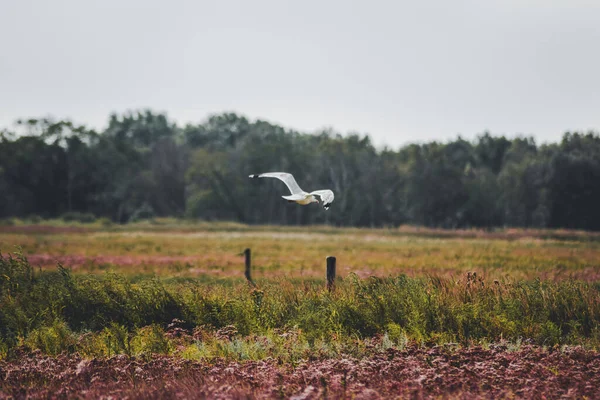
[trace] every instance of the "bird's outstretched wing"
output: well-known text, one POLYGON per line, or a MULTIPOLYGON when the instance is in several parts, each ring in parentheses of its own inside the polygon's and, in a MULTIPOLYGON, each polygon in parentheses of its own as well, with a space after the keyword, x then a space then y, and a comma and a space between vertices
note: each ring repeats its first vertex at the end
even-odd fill
POLYGON ((292 175, 288 173, 282 172, 270 172, 266 173, 249 175, 250 178, 266 178, 264 177, 276 178, 284 182, 292 194, 300 194, 304 192, 299 186, 292 175))
POLYGON ((333 191, 329 190, 319 190, 309 193, 312 195, 319 196, 321 200, 322 204, 325 210, 328 210, 330 206, 334 199, 334 195, 333 191))

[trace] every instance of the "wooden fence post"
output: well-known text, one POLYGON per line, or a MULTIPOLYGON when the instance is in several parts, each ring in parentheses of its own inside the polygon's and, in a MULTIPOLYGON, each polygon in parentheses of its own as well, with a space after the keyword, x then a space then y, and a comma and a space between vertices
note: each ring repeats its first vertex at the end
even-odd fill
POLYGON ((252 281, 251 276, 251 250, 248 248, 246 248, 243 253, 245 257, 245 276, 247 280, 252 286, 256 286, 256 284, 252 281))
POLYGON ((335 286, 336 268, 336 257, 332 256, 328 256, 326 259, 327 263, 327 287, 329 291, 333 290, 335 286))

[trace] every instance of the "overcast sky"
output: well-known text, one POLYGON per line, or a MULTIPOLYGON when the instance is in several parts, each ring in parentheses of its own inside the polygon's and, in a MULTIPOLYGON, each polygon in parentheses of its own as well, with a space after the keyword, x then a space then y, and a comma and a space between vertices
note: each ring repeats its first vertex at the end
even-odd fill
POLYGON ((440 0, 436 1, 262 0, 233 1, 75 0, 0 0, 0 127, 10 127, 18 117, 53 115, 101 129, 106 125, 109 113, 149 107, 166 113, 178 123, 200 122, 212 113, 232 111, 310 133, 326 126, 344 133, 355 131, 369 134, 376 144, 395 147, 410 142, 453 139, 459 134, 470 139, 487 129, 494 134, 533 135, 539 142, 558 141, 565 130, 600 130, 600 0, 440 0))

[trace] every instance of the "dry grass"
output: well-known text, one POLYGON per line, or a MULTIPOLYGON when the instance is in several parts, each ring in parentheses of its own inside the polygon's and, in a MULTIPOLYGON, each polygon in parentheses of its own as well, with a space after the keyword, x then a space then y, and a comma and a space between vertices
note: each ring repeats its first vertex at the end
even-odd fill
POLYGON ((168 277, 243 277, 243 258, 238 254, 247 246, 253 250, 253 276, 258 279, 289 277, 323 278, 326 256, 335 255, 338 259, 338 275, 343 277, 352 272, 361 277, 406 274, 410 276, 424 276, 428 275, 459 278, 471 270, 488 279, 527 279, 560 280, 572 278, 589 281, 600 281, 600 243, 595 234, 581 232, 509 230, 497 232, 473 231, 447 231, 406 227, 398 229, 337 229, 329 227, 286 228, 282 227, 252 227, 234 224, 162 224, 120 228, 92 228, 85 230, 80 227, 14 226, 0 230, 0 250, 7 253, 19 245, 34 266, 55 268, 57 261, 79 273, 113 270, 127 275, 150 274, 168 277))

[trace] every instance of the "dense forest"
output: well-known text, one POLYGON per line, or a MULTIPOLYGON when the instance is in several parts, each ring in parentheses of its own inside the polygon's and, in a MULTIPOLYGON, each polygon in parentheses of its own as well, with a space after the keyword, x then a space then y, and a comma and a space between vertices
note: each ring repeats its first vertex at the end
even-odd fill
POLYGON ((120 223, 161 216, 173 216, 193 219, 238 221, 253 224, 327 224, 349 226, 393 226, 408 224, 447 228, 512 226, 525 227, 555 227, 600 230, 600 136, 596 133, 565 133, 560 143, 539 145, 530 137, 509 138, 482 133, 473 141, 458 139, 447 143, 409 144, 397 150, 375 148, 368 136, 356 134, 342 135, 330 130, 309 134, 290 130, 261 120, 253 121, 233 113, 214 115, 198 125, 177 126, 164 115, 147 110, 111 116, 106 130, 99 132, 65 121, 34 119, 18 121, 14 128, 0 131, 0 218, 37 216, 42 218, 83 216, 104 217, 120 223), (250 180, 247 175, 267 171, 292 172, 305 190, 332 188, 337 198, 329 212, 314 204, 304 207, 285 202, 280 196, 286 193, 285 184, 276 180, 250 180))

